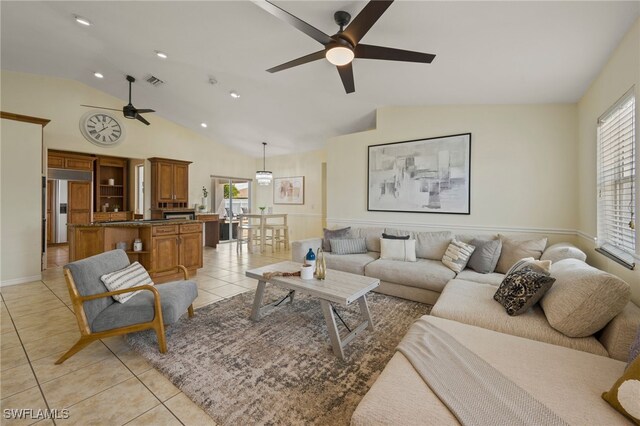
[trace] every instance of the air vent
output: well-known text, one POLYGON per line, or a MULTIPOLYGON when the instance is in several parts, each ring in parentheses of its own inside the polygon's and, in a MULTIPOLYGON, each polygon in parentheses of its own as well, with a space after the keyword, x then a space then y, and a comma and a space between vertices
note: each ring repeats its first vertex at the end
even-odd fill
POLYGON ((165 82, 162 80, 152 75, 150 75, 144 79, 152 85, 156 87, 163 85, 165 82))

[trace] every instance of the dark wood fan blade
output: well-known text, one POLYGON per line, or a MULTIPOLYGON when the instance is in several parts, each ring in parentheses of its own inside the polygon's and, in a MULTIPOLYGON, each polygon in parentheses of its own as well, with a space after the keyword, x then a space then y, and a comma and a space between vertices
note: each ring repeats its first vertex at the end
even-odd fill
POLYGON ((118 111, 122 111, 122 109, 117 109, 104 107, 88 105, 82 105, 80 106, 91 108, 102 109, 107 110, 118 111))
POLYGON ((371 0, 357 16, 352 21, 348 26, 341 34, 349 40, 353 46, 356 46, 364 36, 393 2, 393 0, 371 0))
POLYGON ((145 118, 138 114, 136 114, 136 119, 147 125, 151 125, 150 124, 145 118))
POLYGON ((288 23, 320 43, 324 45, 332 41, 331 37, 323 32, 281 8, 270 2, 265 0, 256 0, 254 3, 274 16, 288 23))
POLYGON ((155 110, 151 109, 137 109, 136 111, 138 114, 147 113, 155 112, 155 110))
POLYGON ((300 65, 321 59, 325 57, 325 49, 320 51, 316 52, 296 59, 277 66, 266 70, 271 73, 274 73, 300 65))
POLYGON ((435 55, 431 54, 392 48, 370 45, 360 44, 355 47, 355 57, 363 59, 372 59, 398 61, 412 62, 427 63, 431 63, 435 57, 435 55))
POLYGON ((337 69, 347 94, 352 93, 355 91, 354 77, 353 72, 352 63, 341 66, 336 66, 337 69))

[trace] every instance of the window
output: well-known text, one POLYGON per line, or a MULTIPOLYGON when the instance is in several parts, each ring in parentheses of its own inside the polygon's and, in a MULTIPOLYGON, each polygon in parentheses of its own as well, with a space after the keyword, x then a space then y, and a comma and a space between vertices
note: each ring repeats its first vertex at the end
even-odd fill
POLYGON ((634 256, 636 248, 635 221, 635 163, 636 159, 635 144, 635 103, 634 90, 633 88, 599 118, 597 127, 598 163, 597 189, 598 193, 598 222, 597 239, 598 251, 630 268, 634 267, 634 256))

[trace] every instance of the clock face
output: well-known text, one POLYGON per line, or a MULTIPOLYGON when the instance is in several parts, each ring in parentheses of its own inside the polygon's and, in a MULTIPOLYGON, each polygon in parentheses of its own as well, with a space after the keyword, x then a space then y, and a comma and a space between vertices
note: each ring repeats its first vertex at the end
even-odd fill
POLYGON ((118 119, 112 115, 103 111, 91 111, 82 116, 80 123, 80 130, 84 137, 91 142, 99 146, 106 147, 114 146, 120 143, 124 138, 124 127, 118 119))

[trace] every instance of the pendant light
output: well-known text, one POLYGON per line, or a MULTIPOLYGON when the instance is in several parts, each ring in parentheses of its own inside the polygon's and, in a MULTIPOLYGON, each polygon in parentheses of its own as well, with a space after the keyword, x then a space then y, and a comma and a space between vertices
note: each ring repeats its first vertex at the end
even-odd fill
POLYGON ((263 170, 257 171, 256 174, 256 179, 259 185, 263 186, 270 185, 272 181, 273 175, 271 171, 266 171, 266 161, 265 157, 266 153, 266 147, 267 143, 263 141, 263 170))

